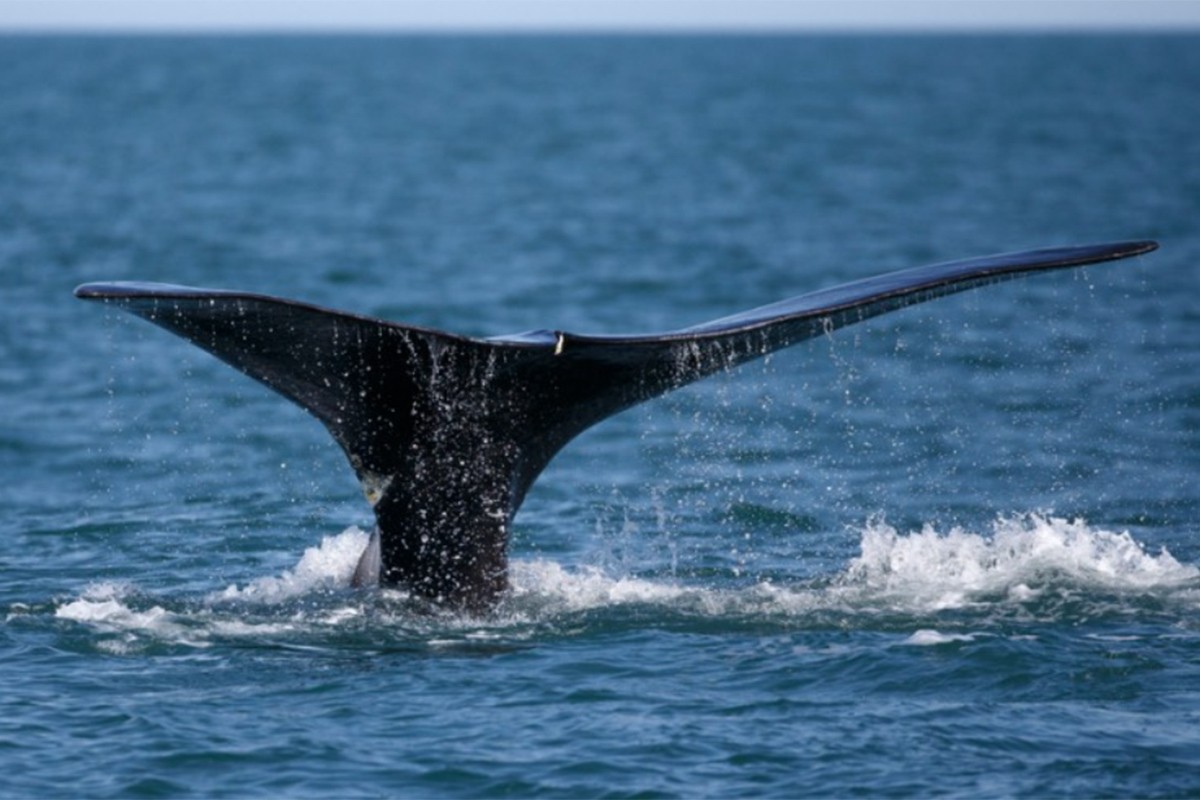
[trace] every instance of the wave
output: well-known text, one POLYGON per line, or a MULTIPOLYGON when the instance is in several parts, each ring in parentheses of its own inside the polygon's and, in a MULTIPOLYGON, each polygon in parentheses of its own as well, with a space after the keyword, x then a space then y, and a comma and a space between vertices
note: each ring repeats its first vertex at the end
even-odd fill
POLYGON ((1147 598, 1156 604, 1181 603, 1191 612, 1200 604, 1200 568, 1179 562, 1165 548, 1153 554, 1126 532, 1113 532, 1049 515, 1031 514, 998 519, 985 534, 955 528, 943 534, 931 526, 904 534, 882 520, 871 520, 860 530, 860 553, 838 574, 792 584, 764 580, 738 584, 732 578, 703 586, 671 576, 649 578, 609 574, 593 566, 570 567, 545 559, 515 559, 511 566, 511 594, 494 613, 482 619, 428 613, 399 590, 351 591, 350 577, 369 535, 355 526, 306 550, 292 569, 239 586, 234 584, 197 600, 179 602, 145 595, 129 584, 97 583, 55 608, 57 618, 84 623, 108 636, 100 647, 122 653, 146 639, 186 646, 205 646, 222 639, 309 637, 367 631, 372 642, 388 633, 437 645, 453 638, 530 638, 542 627, 558 630, 572 615, 637 611, 635 625, 652 618, 771 623, 785 628, 818 625, 873 627, 886 620, 910 631, 909 644, 918 645, 970 640, 971 634, 939 632, 928 625, 944 623, 947 614, 969 615, 968 625, 986 625, 993 617, 1085 618, 1112 612, 1135 614, 1147 598))

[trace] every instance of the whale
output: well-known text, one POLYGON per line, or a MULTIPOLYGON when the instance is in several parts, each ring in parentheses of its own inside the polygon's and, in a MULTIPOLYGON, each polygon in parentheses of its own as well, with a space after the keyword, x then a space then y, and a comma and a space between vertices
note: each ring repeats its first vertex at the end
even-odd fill
POLYGON ((484 339, 373 318, 265 294, 140 282, 87 283, 75 289, 75 296, 121 308, 182 337, 306 409, 324 425, 345 454, 375 515, 375 525, 354 573, 353 584, 398 587, 436 607, 484 613, 502 599, 508 587, 508 541, 514 518, 536 479, 565 445, 586 429, 623 410, 767 354, 898 309, 978 287, 1042 273, 1129 258, 1156 250, 1154 241, 1129 241, 1022 251, 916 267, 860 279, 677 330, 635 335, 581 334, 548 328, 484 339))

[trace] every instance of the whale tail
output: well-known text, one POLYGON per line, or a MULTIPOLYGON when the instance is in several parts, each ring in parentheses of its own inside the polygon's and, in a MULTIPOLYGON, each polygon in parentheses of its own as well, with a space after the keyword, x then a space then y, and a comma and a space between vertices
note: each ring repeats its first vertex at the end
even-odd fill
POLYGON ((1130 242, 1023 252, 920 267, 848 283, 680 330, 633 336, 583 335, 547 330, 487 339, 464 337, 428 328, 387 322, 266 295, 148 283, 92 283, 77 288, 76 297, 111 303, 176 333, 299 404, 320 420, 345 452, 377 517, 377 529, 356 573, 356 581, 403 585, 416 595, 444 604, 475 610, 487 609, 507 587, 507 544, 510 522, 535 479, 564 444, 592 425, 628 407, 784 347, 899 308, 983 285, 1039 272, 1125 258, 1155 250, 1154 242, 1130 242))

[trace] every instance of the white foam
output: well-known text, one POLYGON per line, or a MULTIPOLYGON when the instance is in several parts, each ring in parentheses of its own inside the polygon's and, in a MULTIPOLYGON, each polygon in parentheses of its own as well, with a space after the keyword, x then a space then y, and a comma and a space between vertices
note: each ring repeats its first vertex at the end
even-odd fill
POLYGON ((369 539, 369 535, 354 525, 335 536, 324 537, 319 546, 306 549, 296 566, 277 577, 266 577, 255 580, 243 588, 233 585, 210 596, 210 600, 233 600, 266 603, 277 603, 316 591, 343 588, 349 585, 355 569, 369 539))
POLYGON ((670 580, 652 580, 609 575, 596 568, 569 569, 550 561, 515 561, 512 566, 513 599, 539 599, 552 610, 573 611, 632 604, 660 605, 716 617, 730 615, 802 616, 822 611, 849 613, 899 612, 921 614, 1035 601, 1051 588, 1064 586, 1084 591, 1123 592, 1176 591, 1183 597, 1200 582, 1200 568, 1178 562, 1167 550, 1152 555, 1126 531, 1118 533, 1047 515, 1029 514, 998 519, 986 533, 974 533, 956 527, 943 534, 931 526, 905 535, 881 520, 870 521, 860 533, 860 554, 832 579, 791 584, 764 582, 740 589, 693 586, 670 580))
POLYGON ((158 605, 144 611, 134 611, 118 599, 98 600, 81 599, 66 604, 55 611, 58 618, 91 623, 104 627, 119 629, 140 629, 151 631, 174 633, 183 629, 174 623, 172 614, 158 605))
POLYGON ((972 642, 976 640, 976 634, 946 634, 935 630, 921 629, 910 635, 902 644, 913 646, 934 646, 951 643, 972 642))
MULTIPOLYGON (((137 610, 129 605, 128 599, 134 592, 128 584, 98 583, 86 588, 80 598, 60 606, 55 613, 55 617, 86 623, 106 632, 136 632, 150 635, 156 638, 189 641, 189 629, 178 616, 158 605, 142 610, 137 610)), ((108 649, 125 652, 125 645, 108 642, 108 649)))
MULTIPOLYGON (((997 520, 987 532, 977 533, 954 528, 943 534, 931 526, 906 534, 879 520, 870 521, 860 533, 860 553, 839 573, 814 580, 700 585, 677 579, 610 574, 593 566, 568 567, 547 559, 512 560, 511 592, 496 614, 480 619, 435 615, 415 625, 406 604, 392 605, 393 594, 336 596, 333 602, 296 606, 285 601, 347 586, 369 536, 354 526, 306 550, 292 569, 239 586, 234 585, 172 611, 138 593, 129 584, 97 583, 56 609, 56 616, 122 634, 120 640, 106 639, 96 645, 118 653, 136 649, 144 639, 203 646, 214 637, 289 637, 298 632, 334 629, 366 620, 402 631, 433 636, 428 644, 460 642, 462 635, 440 636, 466 628, 466 639, 534 635, 528 628, 574 613, 639 605, 714 619, 747 617, 792 620, 830 613, 868 620, 879 614, 924 615, 948 610, 965 610, 1024 605, 1064 588, 1077 595, 1150 592, 1200 606, 1200 568, 1178 562, 1166 549, 1152 555, 1127 532, 1117 533, 1046 515, 1023 515, 997 520)), ((922 627, 902 642, 917 647, 973 640, 978 634, 948 633, 922 627)))
POLYGON ((998 519, 987 536, 955 528, 943 535, 931 526, 904 536, 882 521, 874 521, 862 532, 860 556, 853 560, 838 583, 912 610, 935 610, 967 607, 978 601, 994 602, 997 595, 1018 603, 1036 598, 1047 583, 1064 583, 1081 588, 1120 592, 1182 587, 1200 580, 1200 568, 1179 563, 1166 549, 1153 556, 1127 532, 1116 533, 1089 527, 1085 522, 1035 514, 998 519))
POLYGON ((317 591, 348 586, 355 567, 368 538, 367 534, 354 526, 335 536, 325 537, 319 546, 307 549, 293 568, 276 577, 259 578, 244 587, 232 586, 210 595, 204 604, 173 611, 156 604, 139 609, 138 594, 131 585, 119 583, 96 583, 85 588, 79 598, 64 603, 54 611, 58 618, 86 623, 103 632, 122 634, 120 639, 107 639, 97 642, 97 648, 116 654, 136 652, 148 641, 162 641, 200 647, 207 647, 213 637, 252 638, 287 635, 298 630, 335 626, 362 615, 363 609, 357 606, 313 609, 299 612, 290 608, 284 617, 268 608, 266 615, 248 616, 235 610, 231 613, 220 609, 224 602, 239 601, 270 606, 317 591))
POLYGON ((689 591, 668 583, 628 577, 613 577, 594 567, 584 567, 570 571, 554 561, 539 560, 514 560, 510 565, 511 590, 514 600, 533 598, 554 602, 561 610, 578 611, 597 607, 643 603, 670 604, 689 591))

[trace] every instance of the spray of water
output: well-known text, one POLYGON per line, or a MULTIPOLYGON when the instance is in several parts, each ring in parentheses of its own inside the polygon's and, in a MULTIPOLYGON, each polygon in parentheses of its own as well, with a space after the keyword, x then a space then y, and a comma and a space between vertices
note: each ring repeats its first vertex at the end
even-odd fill
POLYGON ((88 625, 101 635, 101 647, 122 653, 148 641, 202 647, 219 638, 314 636, 351 629, 384 635, 397 631, 436 646, 445 636, 527 638, 541 628, 561 630, 563 622, 602 613, 619 614, 635 609, 660 616, 739 624, 749 620, 786 627, 812 625, 814 619, 868 628, 880 620, 902 618, 913 628, 908 644, 925 645, 956 641, 972 633, 940 633, 935 628, 946 613, 972 615, 970 624, 986 626, 992 617, 1042 607, 1040 614, 1096 613, 1095 608, 1135 608, 1145 598, 1200 608, 1200 568, 1180 562, 1165 550, 1153 554, 1126 532, 1106 531, 1078 521, 1033 514, 998 519, 989 531, 979 533, 956 528, 942 533, 930 526, 905 534, 881 520, 870 520, 860 532, 860 553, 839 572, 812 581, 699 585, 675 579, 649 579, 611 574, 591 566, 569 567, 548 559, 513 560, 510 596, 491 617, 470 619, 420 611, 401 591, 364 593, 349 589, 349 580, 368 535, 354 526, 306 551, 292 569, 239 586, 233 585, 195 601, 148 597, 129 584, 98 583, 56 606, 56 617, 88 625), (1075 597, 1074 613, 1046 598, 1075 597))

